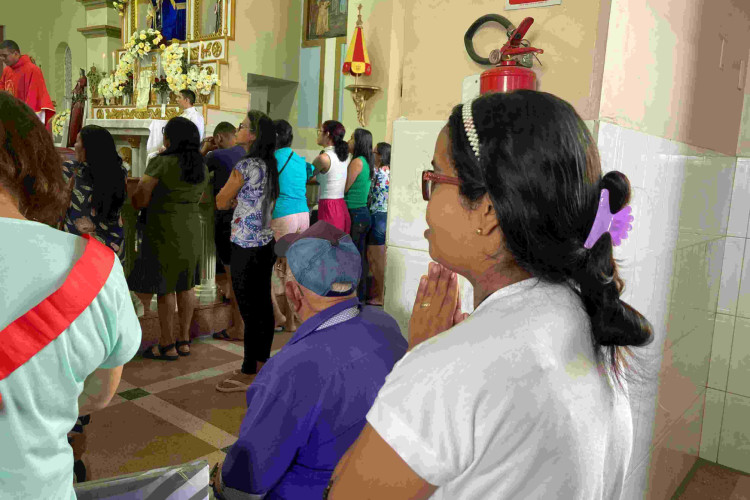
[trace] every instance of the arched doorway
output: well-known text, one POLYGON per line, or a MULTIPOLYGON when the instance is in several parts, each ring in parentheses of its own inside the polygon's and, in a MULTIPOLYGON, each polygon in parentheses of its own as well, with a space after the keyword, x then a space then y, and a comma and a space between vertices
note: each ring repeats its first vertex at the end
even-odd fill
POLYGON ((71 109, 72 101, 72 54, 70 48, 67 43, 61 42, 57 47, 55 51, 55 82, 54 89, 58 112, 71 109))

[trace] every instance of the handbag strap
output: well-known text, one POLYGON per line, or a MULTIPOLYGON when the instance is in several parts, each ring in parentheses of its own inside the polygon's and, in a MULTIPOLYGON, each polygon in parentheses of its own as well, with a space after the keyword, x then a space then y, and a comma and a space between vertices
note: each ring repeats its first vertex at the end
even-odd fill
POLYGON ((291 159, 294 153, 295 152, 291 151, 289 156, 287 160, 279 172, 279 177, 283 171, 284 170, 291 159))

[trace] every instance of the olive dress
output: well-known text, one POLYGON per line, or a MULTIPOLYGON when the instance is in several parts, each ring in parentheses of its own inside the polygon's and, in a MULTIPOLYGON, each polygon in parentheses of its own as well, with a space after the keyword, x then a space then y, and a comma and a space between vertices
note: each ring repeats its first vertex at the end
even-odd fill
POLYGON ((141 293, 154 293, 159 295, 190 290, 201 281, 199 263, 202 251, 201 229, 199 219, 199 201, 209 181, 209 173, 204 165, 204 180, 196 184, 189 183, 181 179, 181 170, 177 155, 159 156, 151 160, 144 174, 159 179, 146 210, 145 221, 141 221, 142 240, 134 266, 128 278, 128 284, 131 290, 141 293))

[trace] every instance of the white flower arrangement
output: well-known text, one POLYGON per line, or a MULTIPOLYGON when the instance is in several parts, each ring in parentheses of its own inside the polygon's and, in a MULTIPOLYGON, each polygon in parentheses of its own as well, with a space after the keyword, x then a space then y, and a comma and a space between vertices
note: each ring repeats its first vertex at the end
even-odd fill
POLYGON ((123 87, 125 82, 123 80, 119 80, 115 75, 115 77, 108 75, 103 78, 98 87, 98 91, 102 97, 107 98, 119 97, 123 95, 123 87))
POLYGON ((183 72, 183 58, 185 54, 185 49, 180 46, 176 41, 164 50, 163 55, 162 63, 169 87, 172 91, 176 93, 183 89, 187 88, 187 76, 183 72))
POLYGON ((70 115, 70 110, 66 110, 58 114, 53 118, 51 128, 52 126, 52 131, 55 136, 60 136, 63 132, 65 123, 68 119, 70 115))
POLYGON ((143 56, 147 54, 153 49, 158 48, 165 49, 165 44, 161 43, 164 39, 162 34, 157 30, 152 29, 148 29, 133 33, 129 40, 125 45, 126 53, 133 55, 133 60, 137 57, 143 56))
POLYGON ((198 93, 209 96, 214 85, 220 86, 220 81, 217 73, 208 74, 208 68, 202 68, 198 74, 191 89, 198 93))

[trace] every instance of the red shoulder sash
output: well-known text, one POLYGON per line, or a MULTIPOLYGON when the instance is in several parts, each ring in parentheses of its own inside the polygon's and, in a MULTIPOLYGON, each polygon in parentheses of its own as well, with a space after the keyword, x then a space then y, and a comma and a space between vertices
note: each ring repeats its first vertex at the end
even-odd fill
POLYGON ((111 249, 88 235, 83 235, 88 240, 82 256, 74 265, 62 286, 34 307, 0 331, 0 380, 4 379, 54 340, 90 305, 106 283, 113 267, 115 255, 111 249))

